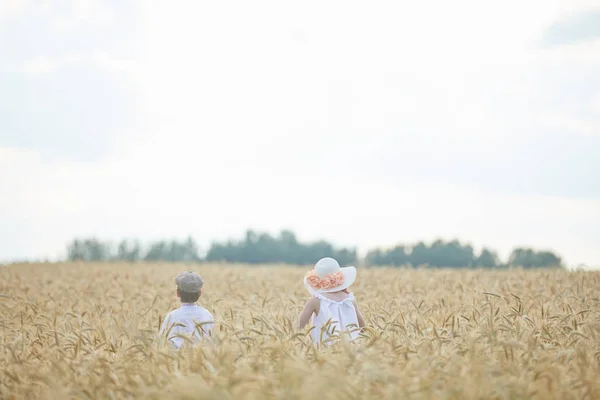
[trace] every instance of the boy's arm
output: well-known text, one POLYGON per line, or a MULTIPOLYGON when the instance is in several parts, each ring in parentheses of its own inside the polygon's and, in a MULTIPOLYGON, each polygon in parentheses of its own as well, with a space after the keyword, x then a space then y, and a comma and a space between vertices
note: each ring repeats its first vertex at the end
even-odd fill
POLYGON ((353 301, 355 308, 357 316, 358 324, 360 328, 366 327, 365 326, 364 318, 360 310, 356 301, 353 301))
POLYGON ((318 301, 318 299, 314 297, 313 297, 307 301, 303 309, 300 314, 299 319, 299 328, 302 329, 304 328, 310 319, 312 315, 316 310, 316 306, 318 301))

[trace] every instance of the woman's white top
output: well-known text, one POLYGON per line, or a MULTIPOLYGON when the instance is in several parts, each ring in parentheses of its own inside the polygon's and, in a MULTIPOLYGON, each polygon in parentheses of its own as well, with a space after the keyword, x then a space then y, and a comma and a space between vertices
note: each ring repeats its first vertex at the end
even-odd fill
POLYGON ((313 319, 313 327, 311 334, 314 343, 318 343, 324 342, 329 345, 333 340, 326 341, 327 338, 339 337, 343 333, 349 341, 357 338, 359 334, 358 319, 354 303, 354 297, 351 293, 347 298, 341 301, 332 300, 320 294, 313 293, 313 296, 320 300, 319 313, 313 319))

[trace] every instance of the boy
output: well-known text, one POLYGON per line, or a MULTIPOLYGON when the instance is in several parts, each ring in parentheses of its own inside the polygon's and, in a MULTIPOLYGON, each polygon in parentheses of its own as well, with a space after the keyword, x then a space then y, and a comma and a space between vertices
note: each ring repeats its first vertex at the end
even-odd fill
POLYGON ((195 304, 201 295, 204 282, 201 276, 190 270, 181 273, 176 277, 175 281, 177 288, 177 296, 181 301, 181 306, 168 314, 163 322, 160 330, 163 337, 168 333, 168 341, 178 350, 183 344, 185 339, 179 336, 185 336, 192 337, 196 340, 209 336, 215 323, 212 314, 206 309, 195 304))

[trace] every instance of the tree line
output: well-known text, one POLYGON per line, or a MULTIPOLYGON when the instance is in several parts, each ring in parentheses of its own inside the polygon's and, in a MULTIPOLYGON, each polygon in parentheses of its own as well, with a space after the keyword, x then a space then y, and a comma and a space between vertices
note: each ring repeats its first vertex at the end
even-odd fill
POLYGON ((365 258, 365 264, 370 265, 405 266, 415 266, 426 265, 432 267, 445 267, 452 268, 469 267, 502 268, 513 266, 528 268, 549 267, 562 267, 562 259, 551 251, 536 251, 532 249, 520 247, 514 249, 511 253, 507 262, 502 262, 495 251, 485 247, 476 255, 473 247, 467 244, 462 244, 457 240, 448 241, 436 240, 430 246, 421 241, 411 246, 399 245, 387 250, 376 249, 368 252, 365 258))
POLYGON ((488 268, 500 268, 514 266, 527 268, 550 267, 562 267, 562 259, 551 251, 538 251, 524 247, 515 248, 506 262, 502 262, 495 251, 485 247, 477 254, 471 245, 455 240, 449 241, 437 240, 430 244, 420 242, 410 245, 401 244, 387 249, 380 248, 369 251, 363 259, 359 259, 356 248, 338 248, 324 240, 302 243, 298 241, 295 234, 288 230, 281 231, 277 236, 248 230, 242 240, 231 240, 224 242, 213 242, 204 255, 200 254, 199 247, 191 236, 183 240, 159 240, 143 246, 139 240, 123 240, 116 244, 92 238, 73 240, 67 247, 67 260, 92 262, 111 261, 139 262, 143 261, 194 262, 223 262, 256 264, 281 263, 297 265, 308 265, 314 263, 323 257, 334 257, 342 265, 359 263, 370 266, 427 266, 437 268, 481 267, 488 268))

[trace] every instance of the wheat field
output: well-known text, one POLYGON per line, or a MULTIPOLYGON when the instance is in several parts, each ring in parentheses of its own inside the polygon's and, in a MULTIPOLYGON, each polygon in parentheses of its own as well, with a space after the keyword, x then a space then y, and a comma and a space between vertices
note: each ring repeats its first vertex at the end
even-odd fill
POLYGON ((191 265, 64 264, 60 265, 21 265, 0 268, 0 399, 122 399, 133 398, 158 399, 492 399, 600 399, 600 273, 553 270, 521 271, 360 269, 353 290, 369 326, 356 343, 340 343, 324 350, 315 350, 306 332, 296 330, 297 317, 308 295, 300 282, 307 268, 191 265), (199 302, 213 313, 217 322, 212 343, 175 352, 156 334, 162 317, 178 305, 173 279, 178 272, 191 268, 205 277, 205 292, 199 302))

